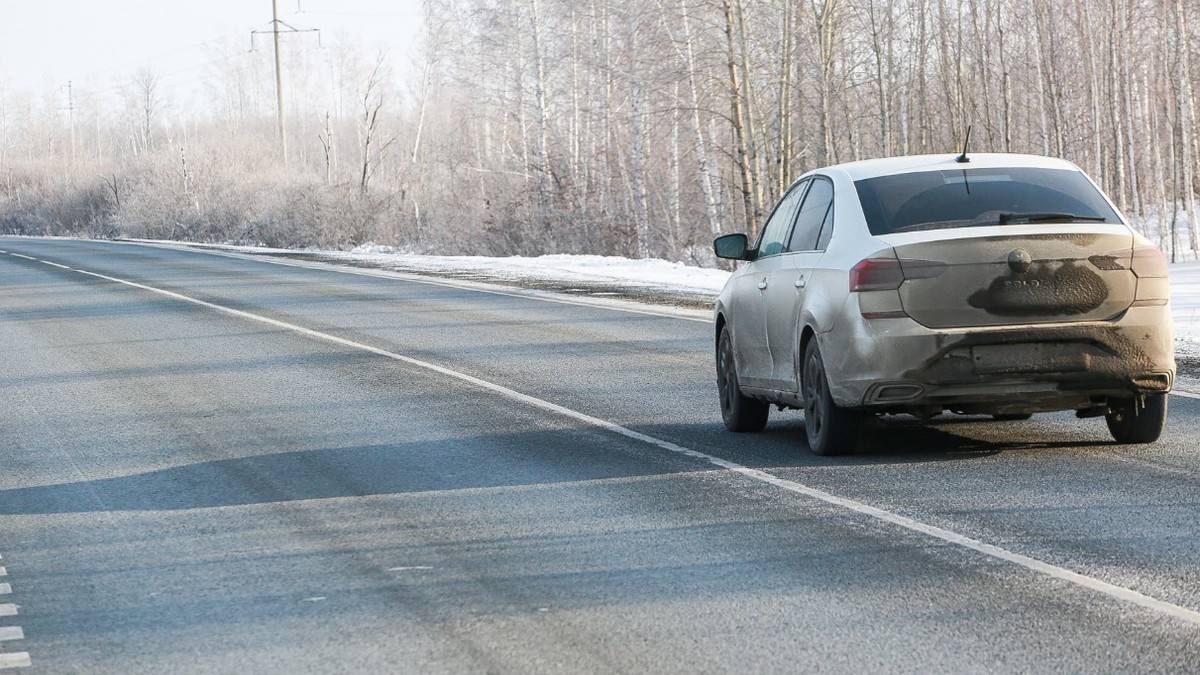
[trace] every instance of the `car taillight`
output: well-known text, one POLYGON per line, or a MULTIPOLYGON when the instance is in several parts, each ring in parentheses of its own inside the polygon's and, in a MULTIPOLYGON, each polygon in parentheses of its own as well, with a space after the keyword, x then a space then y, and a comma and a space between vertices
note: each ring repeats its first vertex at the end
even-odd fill
POLYGON ((1167 257, 1154 245, 1137 246, 1133 250, 1131 269, 1138 278, 1168 278, 1169 267, 1167 257))
POLYGON ((1167 258, 1159 249, 1152 245, 1134 246, 1130 268, 1137 279, 1135 297, 1132 307, 1162 307, 1169 303, 1170 291, 1168 279, 1169 269, 1167 258))
POLYGON ((867 258, 854 265, 849 272, 849 284, 851 293, 882 290, 897 290, 905 279, 903 270, 898 259, 894 258, 867 258))
POLYGON ((938 277, 947 271, 949 265, 945 262, 925 260, 886 258, 866 258, 850 269, 850 292, 857 292, 898 289, 905 280, 929 279, 938 277))

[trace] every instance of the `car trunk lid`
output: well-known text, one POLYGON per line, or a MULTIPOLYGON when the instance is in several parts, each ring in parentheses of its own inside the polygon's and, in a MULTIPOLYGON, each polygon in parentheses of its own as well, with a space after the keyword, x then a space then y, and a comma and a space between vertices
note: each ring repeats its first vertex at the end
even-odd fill
POLYGON ((1079 322, 1111 319, 1126 310, 1134 301, 1138 281, 1131 269, 1134 241, 1129 229, 1113 226, 1041 226, 1016 228, 999 235, 996 230, 1009 228, 989 228, 987 234, 978 231, 940 232, 937 240, 911 234, 888 235, 882 238, 893 246, 906 278, 899 290, 903 310, 916 321, 933 329, 1025 323, 1079 322))

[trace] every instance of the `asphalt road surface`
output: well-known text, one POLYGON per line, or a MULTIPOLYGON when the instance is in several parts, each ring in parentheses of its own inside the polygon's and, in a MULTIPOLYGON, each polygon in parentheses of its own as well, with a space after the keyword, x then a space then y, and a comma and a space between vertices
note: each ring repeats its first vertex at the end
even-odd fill
POLYGON ((1200 399, 1174 395, 1163 440, 1147 447, 1113 445, 1102 420, 1043 414, 1023 423, 949 417, 927 424, 900 417, 868 430, 861 453, 848 458, 816 458, 805 450, 801 413, 776 413, 764 434, 730 435, 719 423, 708 320, 702 312, 605 306, 358 270, 341 270, 134 244, 0 237, 0 665, 50 673, 659 672, 1200 672, 1200 399))

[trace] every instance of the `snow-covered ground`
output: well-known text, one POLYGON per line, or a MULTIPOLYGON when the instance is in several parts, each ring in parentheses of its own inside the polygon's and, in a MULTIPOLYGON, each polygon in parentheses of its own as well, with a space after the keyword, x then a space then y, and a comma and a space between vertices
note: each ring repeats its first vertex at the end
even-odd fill
POLYGON ((1200 262, 1190 261, 1183 263, 1177 263, 1171 266, 1170 276, 1172 309, 1177 339, 1189 342, 1200 355, 1200 262))
MULTIPOLYGON (((623 289, 625 296, 640 289, 648 295, 665 292, 681 296, 716 297, 729 275, 727 271, 702 268, 659 259, 635 260, 620 257, 585 255, 551 255, 536 257, 491 257, 431 256, 405 253, 392 248, 367 244, 347 252, 321 251, 304 251, 303 255, 329 261, 408 272, 455 276, 513 284, 552 283, 565 288, 573 284, 623 289)), ((1200 366, 1200 262, 1189 261, 1171 265, 1172 310, 1175 324, 1177 352, 1182 367, 1187 361, 1191 372, 1200 366)), ((251 247, 224 246, 219 248, 247 253, 285 255, 295 255, 299 252, 251 247)))
POLYGON ((536 257, 427 256, 399 253, 390 247, 363 245, 349 252, 329 255, 378 264, 382 267, 397 267, 409 270, 425 270, 433 272, 472 272, 501 279, 532 279, 546 281, 617 284, 627 287, 643 287, 647 289, 669 289, 689 293, 717 296, 730 274, 726 271, 704 268, 658 259, 634 260, 622 257, 590 255, 548 255, 536 257))

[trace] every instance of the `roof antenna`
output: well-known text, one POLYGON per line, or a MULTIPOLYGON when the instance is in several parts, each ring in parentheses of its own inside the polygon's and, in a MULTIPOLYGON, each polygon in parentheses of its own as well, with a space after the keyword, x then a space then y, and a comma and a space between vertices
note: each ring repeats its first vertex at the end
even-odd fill
POLYGON ((969 163, 970 161, 967 155, 967 150, 970 138, 972 128, 969 124, 963 146, 963 152, 954 160, 959 163, 969 163))

